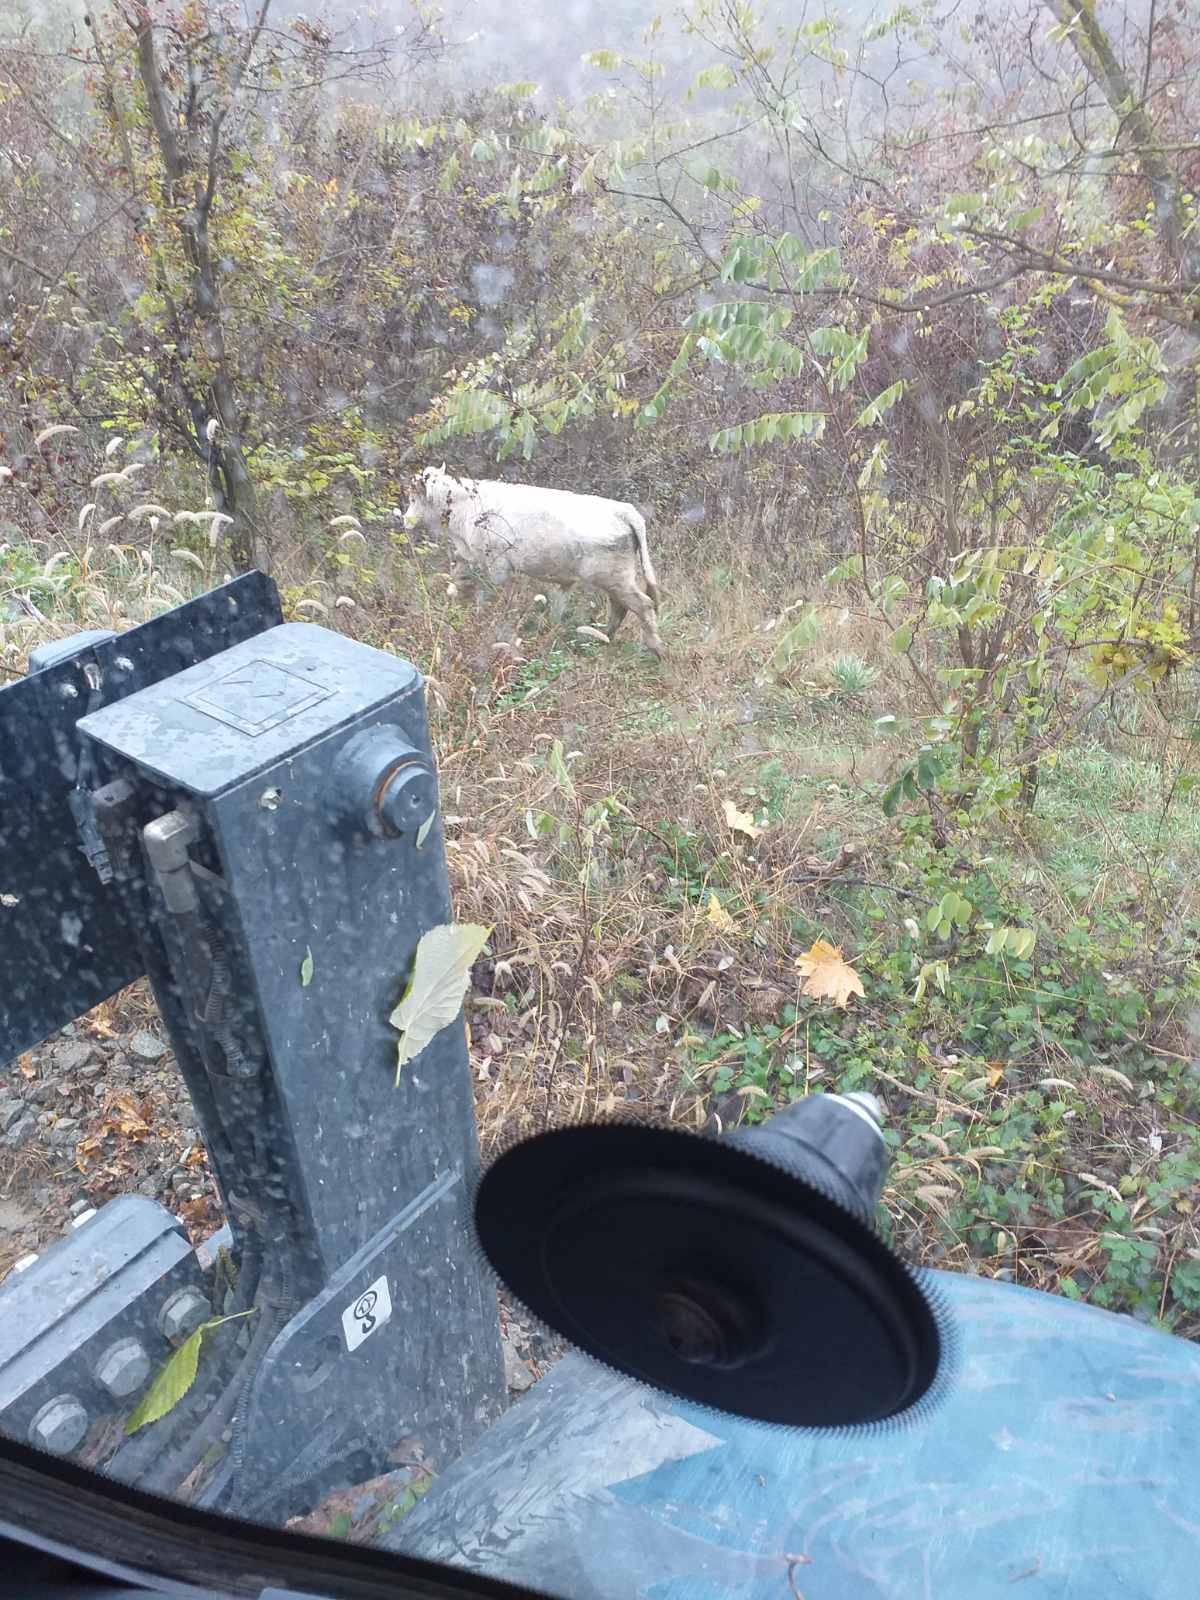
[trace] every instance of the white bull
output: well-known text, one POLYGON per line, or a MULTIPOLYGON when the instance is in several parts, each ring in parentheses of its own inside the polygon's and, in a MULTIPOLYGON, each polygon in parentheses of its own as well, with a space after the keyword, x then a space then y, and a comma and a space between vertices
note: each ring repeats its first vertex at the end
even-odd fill
POLYGON ((657 626, 658 586, 647 544, 644 519, 633 505, 600 497, 514 483, 458 478, 432 466, 421 473, 404 520, 408 526, 420 525, 448 540, 454 562, 451 580, 460 592, 472 593, 481 577, 498 588, 518 574, 561 586, 580 584, 602 591, 610 602, 609 632, 612 637, 628 611, 638 617, 646 647, 660 659, 664 650, 657 626))

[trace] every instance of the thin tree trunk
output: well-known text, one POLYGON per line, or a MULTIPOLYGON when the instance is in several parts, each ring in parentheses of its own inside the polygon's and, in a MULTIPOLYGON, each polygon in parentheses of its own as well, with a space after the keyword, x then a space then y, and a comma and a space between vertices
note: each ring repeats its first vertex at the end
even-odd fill
POLYGON ((199 442, 210 464, 210 487, 217 478, 224 511, 234 519, 228 533, 230 552, 235 567, 269 566, 269 549, 259 520, 257 498, 241 438, 240 416, 230 372, 222 321, 217 272, 210 247, 209 220, 216 190, 221 130, 266 19, 269 0, 263 1, 224 106, 211 114, 206 158, 201 163, 193 129, 184 126, 181 143, 176 118, 162 79, 155 46, 154 25, 146 11, 141 11, 135 32, 138 68, 166 177, 165 191, 173 222, 179 234, 191 276, 191 312, 213 375, 210 388, 214 416, 206 421, 199 442))
POLYGON ((1194 228, 1190 239, 1179 180, 1162 148, 1155 126, 1146 110, 1144 100, 1122 66, 1097 15, 1095 0, 1045 0, 1048 9, 1067 30, 1077 56, 1104 96, 1121 129, 1131 134, 1138 164, 1154 202, 1156 227, 1169 257, 1186 284, 1200 282, 1200 242, 1194 228))

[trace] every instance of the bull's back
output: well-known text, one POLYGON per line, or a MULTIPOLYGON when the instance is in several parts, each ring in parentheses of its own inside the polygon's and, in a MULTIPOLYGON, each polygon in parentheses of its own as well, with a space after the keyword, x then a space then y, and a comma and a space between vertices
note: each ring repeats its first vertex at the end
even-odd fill
POLYGON ((628 516, 640 517, 640 513, 631 504, 606 497, 538 486, 490 480, 480 480, 475 484, 482 506, 486 509, 503 513, 506 507, 516 511, 541 512, 560 520, 565 528, 581 520, 611 516, 622 522, 628 516))

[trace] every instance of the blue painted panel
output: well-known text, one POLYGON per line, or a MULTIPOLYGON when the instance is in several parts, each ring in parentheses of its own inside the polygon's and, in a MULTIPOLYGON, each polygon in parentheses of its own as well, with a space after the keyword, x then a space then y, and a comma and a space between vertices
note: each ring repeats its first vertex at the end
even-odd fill
POLYGON ((957 1380, 940 1409, 911 1425, 839 1435, 785 1432, 671 1403, 575 1355, 565 1359, 452 1469, 388 1538, 391 1545, 580 1600, 1017 1600, 1194 1600, 1200 1592, 1200 1349, 1121 1317, 990 1280, 931 1273, 959 1328, 960 1358, 957 1380))

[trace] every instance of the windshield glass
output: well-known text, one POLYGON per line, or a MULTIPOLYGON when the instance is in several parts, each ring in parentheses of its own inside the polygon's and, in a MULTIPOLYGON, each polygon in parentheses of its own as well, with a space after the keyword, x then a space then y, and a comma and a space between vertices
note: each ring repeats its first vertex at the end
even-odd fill
POLYGON ((986 1595, 1191 1596, 1200 1533, 1200 1085, 1196 769, 1200 20, 1184 2, 823 7, 694 0, 658 15, 651 5, 157 0, 84 6, 15 0, 0 38, 0 1433, 119 1480, 232 1515, 417 1555, 573 1598, 986 1595), (558 1144, 545 1129, 616 1124, 558 1144))

